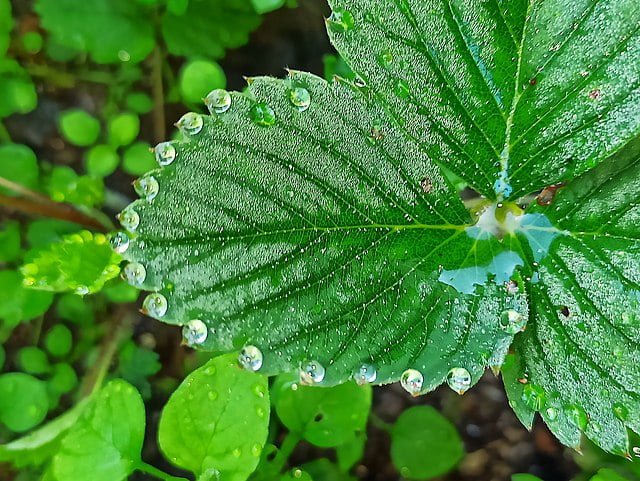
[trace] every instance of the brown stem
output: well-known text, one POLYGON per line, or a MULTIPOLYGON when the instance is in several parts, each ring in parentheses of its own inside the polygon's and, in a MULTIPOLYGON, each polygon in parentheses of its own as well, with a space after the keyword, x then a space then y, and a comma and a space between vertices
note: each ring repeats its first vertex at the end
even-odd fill
POLYGON ((108 226, 68 204, 54 202, 50 199, 21 185, 4 178, 0 176, 0 186, 8 189, 22 195, 24 197, 14 197, 0 194, 0 205, 5 206, 5 208, 31 214, 68 221, 102 232, 106 232, 110 230, 110 226, 108 226))
POLYGON ((98 358, 84 377, 79 393, 81 398, 88 396, 96 390, 100 388, 108 372, 114 357, 122 340, 126 338, 130 332, 132 322, 132 318, 126 305, 122 305, 108 321, 106 325, 106 334, 102 341, 98 358))
POLYGON ((154 102, 153 117, 154 136, 156 143, 165 140, 166 136, 166 121, 164 107, 164 90, 162 73, 163 59, 162 53, 159 47, 156 47, 153 53, 152 62, 152 93, 154 102))

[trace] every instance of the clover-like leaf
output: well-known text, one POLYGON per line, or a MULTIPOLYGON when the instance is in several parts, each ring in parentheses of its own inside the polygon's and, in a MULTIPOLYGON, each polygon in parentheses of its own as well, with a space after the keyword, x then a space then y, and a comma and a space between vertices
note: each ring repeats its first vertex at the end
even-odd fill
MULTIPOLYGON (((158 145, 155 154, 162 168, 139 180, 141 197, 121 215, 128 233, 120 247, 133 269, 145 271, 139 286, 155 292, 147 297, 142 309, 153 317, 184 327, 188 343, 207 350, 243 349, 249 366, 269 374, 297 369, 303 382, 334 386, 352 377, 361 382, 400 382, 412 394, 427 392, 443 382, 462 394, 491 366, 497 372, 516 333, 516 350, 505 370, 506 384, 518 416, 528 425, 536 411, 558 413, 550 426, 563 442, 575 446, 580 429, 609 451, 626 453, 626 426, 638 431, 637 416, 637 305, 634 214, 633 175, 616 176, 607 159, 640 133, 639 3, 634 0, 522 0, 506 2, 435 0, 334 0, 328 26, 331 38, 356 77, 328 83, 307 73, 291 72, 288 79, 254 78, 245 94, 214 91, 205 100, 213 115, 187 114, 178 122, 185 140, 158 145), (608 179, 605 198, 592 193, 553 202, 560 184, 583 174, 608 179), (480 194, 469 213, 448 179, 456 177, 480 194), (537 204, 524 212, 515 201, 527 204, 542 189, 537 204), (596 292, 596 277, 602 277, 604 291, 596 292), (597 214, 588 199, 599 198, 597 214), (630 318, 631 328, 618 326, 630 318)), ((558 198, 582 190, 569 186, 558 198)))
POLYGON ((161 450, 173 464, 194 472, 199 480, 220 479, 231 481, 245 481, 257 466, 267 437, 269 421, 269 392, 266 378, 239 368, 235 356, 226 355, 213 359, 189 375, 172 395, 163 411, 159 428, 159 442, 161 450))

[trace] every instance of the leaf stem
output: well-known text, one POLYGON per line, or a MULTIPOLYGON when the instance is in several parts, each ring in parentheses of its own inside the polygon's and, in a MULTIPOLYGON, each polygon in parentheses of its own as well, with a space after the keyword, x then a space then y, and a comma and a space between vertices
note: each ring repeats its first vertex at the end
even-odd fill
POLYGON ((294 432, 289 431, 286 435, 274 459, 271 464, 271 467, 274 472, 281 473, 287 461, 293 452, 293 451, 299 442, 301 438, 299 434, 294 432))
POLYGON ((23 197, 16 197, 0 194, 0 204, 7 208, 30 214, 40 215, 46 217, 68 221, 102 232, 106 232, 114 228, 107 219, 100 219, 90 216, 69 204, 55 202, 45 196, 0 176, 0 186, 17 193, 23 197))
POLYGON ((187 481, 186 478, 176 477, 164 472, 157 468, 141 460, 136 466, 136 470, 149 474, 159 479, 167 481, 187 481))
POLYGON ((390 433, 392 425, 391 424, 386 422, 376 415, 375 413, 371 412, 369 416, 369 420, 372 426, 376 427, 376 428, 386 432, 390 433))

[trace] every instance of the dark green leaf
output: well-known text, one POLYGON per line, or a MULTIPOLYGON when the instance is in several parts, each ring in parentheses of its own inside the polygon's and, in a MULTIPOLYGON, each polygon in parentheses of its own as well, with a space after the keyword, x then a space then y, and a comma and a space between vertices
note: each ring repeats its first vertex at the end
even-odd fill
POLYGON ((77 386, 78 382, 77 374, 71 365, 66 363, 58 363, 53 366, 51 378, 49 380, 49 387, 51 392, 55 395, 60 395, 68 393, 74 389, 77 386))
POLYGON ((47 350, 52 356, 61 357, 67 355, 71 349, 73 340, 71 331, 67 327, 62 324, 58 324, 48 331, 45 336, 44 343, 47 350))
POLYGON ((600 470, 599 470, 597 474, 590 479, 590 481, 633 481, 632 479, 627 477, 623 476, 614 470, 612 469, 605 468, 600 470))
POLYGON ((404 411, 393 426, 391 432, 391 455, 393 463, 404 477, 411 479, 427 479, 443 475, 452 469, 462 457, 464 452, 462 442, 455 427, 435 409, 429 406, 415 406, 404 411))
POLYGON ((28 73, 13 59, 0 58, 0 118, 6 117, 15 113, 23 114, 29 112, 35 108, 37 104, 37 93, 28 73))
POLYGON ((364 429, 355 433, 353 437, 342 444, 336 447, 337 462, 342 471, 347 472, 363 457, 367 437, 364 429))
MULTIPOLYGON (((31 189, 36 189, 38 185, 39 172, 36 155, 28 146, 17 144, 5 144, 0 147, 0 176, 6 179, 24 186, 31 189)), ((4 188, 0 188, 0 193, 7 194, 16 194, 9 190, 4 188)))
POLYGON ((276 411, 283 424, 291 431, 295 432, 308 441, 320 447, 336 447, 350 440, 358 433, 365 429, 371 405, 371 386, 359 386, 352 382, 329 388, 322 388, 297 385, 297 376, 287 375, 282 375, 276 381, 272 389, 276 411))
POLYGON ((324 457, 315 461, 306 464, 301 467, 305 473, 308 473, 314 481, 356 481, 356 478, 340 471, 339 467, 324 457))
POLYGON ((186 10, 177 14, 167 11, 162 20, 162 32, 170 53, 188 57, 221 58, 227 48, 235 48, 247 43, 249 33, 259 25, 260 17, 247 0, 189 0, 186 10))
POLYGON ((42 374, 50 372, 50 366, 47 355, 44 351, 36 347, 29 346, 23 348, 18 351, 17 358, 19 364, 22 370, 30 374, 42 374))
POLYGON ((244 481, 256 467, 266 440, 269 420, 269 398, 267 381, 265 377, 241 369, 237 364, 235 356, 227 355, 213 359, 189 375, 172 395, 162 413, 159 430, 159 442, 161 450, 173 464, 194 472, 199 479, 216 479, 214 473, 219 472, 222 480, 244 481))
POLYGON ((149 11, 136 2, 129 0, 87 0, 79 3, 74 0, 36 0, 35 9, 40 16, 42 24, 59 44, 77 51, 87 51, 97 63, 117 63, 123 61, 140 62, 149 54, 155 45, 152 19, 149 11))
POLYGON ((48 292, 40 292, 24 287, 22 277, 17 271, 0 271, 0 285, 3 287, 0 290, 0 320, 3 320, 7 326, 11 327, 16 325, 21 321, 30 320, 41 315, 47 311, 53 300, 53 295, 48 292))
POLYGON ((159 355, 152 350, 137 346, 133 341, 128 341, 122 348, 118 357, 118 364, 117 375, 137 388, 144 399, 148 399, 151 395, 151 386, 148 380, 149 377, 157 373, 162 367, 159 361, 159 355))
POLYGON ((0 231, 0 262, 10 262, 15 260, 21 255, 21 247, 20 224, 16 221, 7 221, 0 231))
POLYGON ((9 0, 0 0, 0 57, 4 56, 8 48, 10 40, 10 33, 13 27, 13 20, 11 8, 11 4, 9 0))
POLYGON ((121 380, 114 380, 105 386, 95 397, 63 439, 59 450, 53 459, 53 468, 55 476, 58 480, 73 481, 118 481, 123 480, 136 469, 140 462, 141 451, 144 436, 145 418, 144 404, 140 396, 133 387, 121 380))
POLYGON ((262 14, 270 12, 276 10, 281 7, 285 5, 286 0, 251 0, 252 5, 257 13, 262 14))
POLYGON ((10 430, 16 432, 24 432, 36 426, 46 417, 48 405, 45 383, 27 374, 21 373, 9 373, 0 375, 0 421, 10 430))
POLYGON ((523 473, 525 474, 516 474, 511 477, 511 481, 544 481, 542 480, 536 476, 529 474, 523 473))

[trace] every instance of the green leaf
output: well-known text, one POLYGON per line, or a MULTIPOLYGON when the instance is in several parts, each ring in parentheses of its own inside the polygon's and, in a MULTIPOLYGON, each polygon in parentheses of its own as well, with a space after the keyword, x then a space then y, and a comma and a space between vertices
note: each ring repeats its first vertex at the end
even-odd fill
POLYGON ((210 92, 215 89, 224 88, 226 85, 226 76, 220 65, 215 62, 203 60, 195 60, 187 63, 182 69, 180 75, 180 89, 182 97, 185 103, 199 103, 210 92))
POLYGON ((58 324, 50 329, 45 336, 44 344, 48 352, 55 357, 62 357, 68 354, 72 347, 73 340, 71 331, 67 327, 62 324, 58 324))
POLYGON ((137 346, 133 341, 129 341, 121 348, 118 358, 118 364, 117 375, 134 386, 141 394, 144 400, 151 397, 151 386, 147 378, 155 374, 160 370, 162 366, 159 361, 159 355, 152 350, 137 346))
POLYGON ((43 44, 43 39, 41 34, 35 31, 30 31, 24 33, 21 38, 21 42, 23 47, 28 53, 32 54, 36 54, 41 51, 43 44))
POLYGON ((121 257, 112 251, 105 235, 97 233, 93 234, 87 230, 65 236, 59 243, 52 244, 45 248, 37 250, 27 256, 27 262, 22 266, 21 271, 25 277, 24 284, 32 288, 57 292, 72 291, 80 295, 90 294, 99 291, 107 281, 117 276, 120 271, 119 264, 121 257))
POLYGON ((40 219, 29 222, 27 229, 27 240, 31 247, 45 247, 52 243, 61 241, 65 234, 70 234, 78 230, 78 225, 73 223, 51 219, 40 219))
POLYGON ((28 346, 19 350, 17 356, 18 362, 22 370, 30 374, 44 374, 49 372, 51 368, 47 355, 44 351, 36 347, 28 346))
POLYGON ((35 9, 40 16, 43 26, 58 44, 75 50, 88 52, 97 63, 118 63, 122 61, 139 62, 149 54, 155 45, 152 18, 152 12, 132 0, 87 0, 79 4, 74 0, 36 0, 35 9))
POLYGON ((251 0, 252 5, 257 13, 262 14, 270 12, 278 9, 285 5, 286 0, 251 0))
POLYGON ((524 473, 520 474, 515 474, 511 477, 511 481, 542 481, 541 479, 536 476, 529 474, 524 473))
POLYGON ((463 444, 454 425, 431 406, 415 406, 404 411, 393 426, 391 432, 391 455, 393 463, 404 477, 411 479, 428 479, 443 475, 452 469, 462 457, 464 453, 463 444))
POLYGON ((306 464, 302 466, 303 471, 309 474, 314 481, 356 481, 356 478, 340 471, 339 467, 324 457, 306 464))
POLYGON ((141 450, 144 437, 145 421, 144 405, 140 396, 134 388, 122 380, 114 380, 101 389, 63 439, 59 450, 53 458, 53 470, 56 478, 68 481, 116 481, 123 480, 135 470, 141 461, 141 450))
POLYGON ((58 363, 53 366, 52 370, 52 374, 48 384, 50 391, 55 395, 62 395, 70 392, 77 386, 78 382, 77 374, 71 365, 66 363, 58 363))
POLYGON ((138 298, 140 293, 137 289, 121 279, 115 278, 114 280, 106 284, 102 292, 110 302, 117 303, 128 303, 133 302, 138 298))
POLYGON ((14 59, 0 58, 0 119, 16 113, 21 114, 28 113, 36 107, 37 103, 37 93, 28 73, 14 59))
POLYGON ((138 135, 140 127, 140 122, 138 116, 132 113, 128 113, 124 112, 114 116, 108 121, 108 136, 110 145, 116 147, 129 145, 138 135))
POLYGON ((16 432, 24 432, 38 425, 46 417, 48 406, 45 383, 27 374, 21 373, 9 373, 0 375, 0 421, 10 430, 16 432))
POLYGON ((578 1, 574 0, 491 2, 457 2, 449 0, 386 0, 379 2, 364 0, 330 0, 335 14, 328 20, 329 34, 337 50, 360 77, 375 100, 386 107, 389 113, 420 148, 469 183, 472 188, 490 198, 516 198, 578 175, 599 163, 640 133, 640 116, 635 115, 640 101, 635 93, 640 79, 640 64, 635 60, 640 32, 637 27, 640 4, 635 0, 578 1))
POLYGON ((282 375, 276 381, 272 389, 275 409, 281 421, 289 430, 298 434, 308 441, 320 447, 335 447, 343 444, 365 429, 371 405, 371 386, 359 386, 352 382, 329 388, 322 388, 297 385, 297 377, 290 375, 282 375))
POLYGON ((89 146, 96 142, 100 131, 100 121, 83 110, 77 109, 71 109, 60 114, 59 121, 59 129, 64 138, 74 145, 81 146, 89 146))
POLYGON ((92 304, 88 303, 86 298, 83 298, 74 294, 66 294, 61 296, 60 295, 56 308, 57 313, 60 318, 79 325, 87 325, 92 323, 95 319, 95 315, 92 304))
POLYGON ((53 420, 48 422, 36 430, 29 434, 4 445, 0 445, 0 462, 11 462, 15 467, 20 468, 29 465, 40 465, 52 457, 58 450, 62 439, 67 432, 76 422, 86 407, 89 400, 85 399, 63 414, 53 420))
POLYGON ((0 262, 11 262, 20 257, 21 251, 21 243, 20 224, 16 221, 7 221, 3 226, 3 227, 0 231, 0 262))
POLYGON ((149 144, 142 142, 136 142, 125 150, 123 160, 123 170, 129 174, 134 175, 141 175, 148 171, 156 166, 153 154, 151 153, 149 144))
MULTIPOLYGON (((295 468, 282 475, 279 479, 279 481, 313 481, 313 480, 309 473, 298 468, 295 468)), ((331 481, 336 481, 335 479, 331 481)))
POLYGON ((6 326, 11 327, 16 325, 21 321, 30 320, 43 314, 47 311, 53 300, 53 295, 48 292, 40 292, 24 287, 22 277, 18 272, 5 270, 0 272, 0 285, 3 287, 0 290, 0 320, 3 320, 6 326))
POLYGON ((0 57, 4 56, 8 48, 10 41, 10 34, 13 27, 13 20, 11 8, 11 4, 9 0, 0 0, 0 57))
POLYGON ((132 92, 127 95, 126 100, 126 107, 130 110, 139 114, 149 113, 153 108, 154 104, 150 96, 143 92, 132 92))
POLYGON ((342 471, 347 472, 357 463, 362 459, 364 453, 365 445, 367 440, 366 431, 362 430, 363 431, 356 432, 353 437, 342 444, 336 447, 336 453, 338 465, 342 471))
POLYGON ((159 428, 159 442, 161 450, 172 463, 196 474, 197 479, 216 479, 214 475, 218 471, 222 480, 229 481, 244 481, 255 469, 266 441, 269 421, 269 397, 266 377, 238 368, 235 356, 227 355, 213 359, 189 375, 172 395, 163 411, 159 428))
POLYGON ((590 481, 633 481, 632 478, 625 477, 614 470, 608 468, 604 468, 599 470, 597 474, 590 479, 590 481))
POLYGON ((95 177, 105 177, 112 174, 116 169, 120 160, 118 155, 112 147, 108 145, 96 145, 89 150, 86 155, 85 164, 88 174, 95 177))
MULTIPOLYGON (((36 155, 28 146, 17 144, 6 144, 0 146, 0 176, 6 179, 24 186, 31 189, 37 189, 39 180, 39 170, 36 155)), ((15 195, 15 193, 5 188, 0 188, 0 193, 4 194, 15 195)))
POLYGON ((329 84, 315 76, 294 72, 287 81, 259 77, 250 83, 250 95, 232 94, 232 108, 218 116, 204 117, 202 130, 184 142, 175 142, 156 149, 159 155, 176 150, 175 160, 152 175, 159 185, 157 196, 139 200, 125 211, 124 219, 140 217, 131 240, 124 257, 147 268, 142 288, 160 292, 148 300, 147 313, 168 323, 183 324, 198 318, 217 331, 197 345, 207 350, 231 350, 243 342, 259 347, 264 357, 262 370, 267 374, 296 370, 311 360, 323 369, 322 385, 334 385, 358 375, 364 365, 371 371, 367 380, 382 383, 397 381, 407 368, 421 370, 423 381, 412 386, 412 394, 429 391, 444 381, 453 367, 469 371, 467 388, 479 379, 487 365, 500 365, 515 332, 501 327, 500 312, 513 308, 526 315, 521 292, 507 295, 503 284, 521 260, 509 251, 510 239, 501 244, 495 239, 476 241, 464 232, 472 221, 455 192, 449 188, 434 164, 391 125, 379 123, 385 112, 366 102, 359 92, 342 83, 329 84), (262 126, 268 117, 257 118, 258 113, 268 113, 267 103, 278 119, 273 126, 262 126), (305 92, 293 90, 297 106, 290 99, 293 86, 308 91, 311 102, 305 111, 305 92), (153 309, 154 299, 166 299, 166 309, 153 309), (473 288, 486 281, 490 271, 496 282, 473 288), (447 283, 436 280, 446 274, 447 283))
POLYGON ((534 411, 538 411, 551 430, 568 446, 580 446, 581 432, 605 450, 627 455, 629 451, 626 427, 640 432, 640 361, 639 333, 640 233, 637 221, 640 215, 640 141, 636 141, 612 158, 559 191, 550 206, 533 205, 532 212, 541 212, 567 234, 559 237, 531 275, 538 281, 529 285, 532 324, 516 342, 517 368, 505 376, 505 383, 517 413, 522 417, 532 418, 534 411), (518 403, 509 387, 519 383, 521 394, 529 403, 518 403))
POLYGON ((188 6, 185 11, 177 14, 168 11, 162 18, 162 33, 170 53, 181 56, 211 58, 216 59, 223 56, 226 49, 239 47, 248 42, 249 33, 260 25, 260 17, 247 0, 189 0, 188 6))

